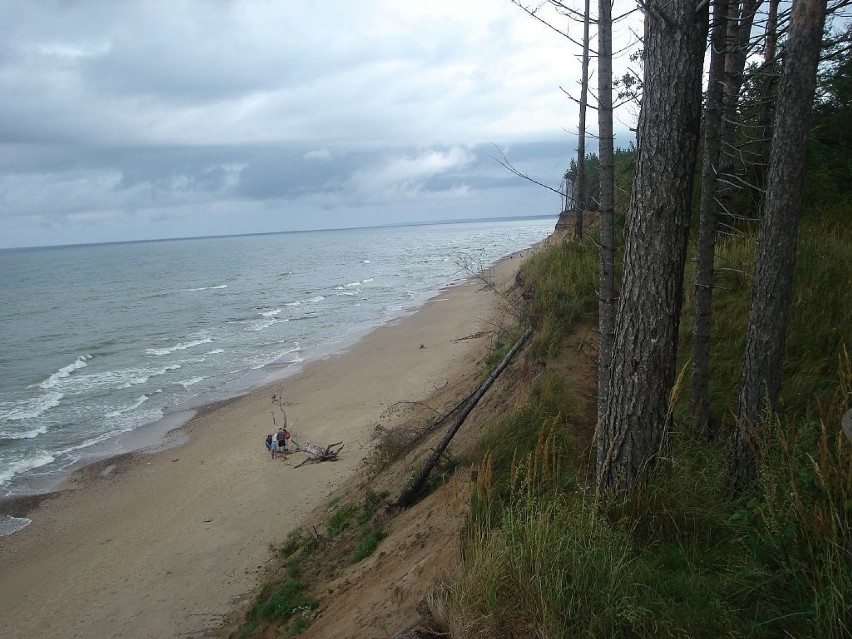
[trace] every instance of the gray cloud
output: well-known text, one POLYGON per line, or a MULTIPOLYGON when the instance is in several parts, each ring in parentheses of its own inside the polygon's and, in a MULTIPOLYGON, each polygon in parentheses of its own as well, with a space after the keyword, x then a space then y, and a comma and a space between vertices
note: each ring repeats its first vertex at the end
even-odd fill
POLYGON ((572 153, 574 138, 562 130, 576 122, 575 107, 557 88, 572 85, 577 72, 568 43, 534 23, 509 3, 493 0, 404 3, 384 1, 204 2, 0 1, 0 183, 0 246, 157 237, 211 233, 258 232, 317 226, 343 226, 503 214, 523 206, 528 214, 554 213, 559 202, 505 172, 492 159, 495 143, 522 169, 544 181, 557 183, 572 153))

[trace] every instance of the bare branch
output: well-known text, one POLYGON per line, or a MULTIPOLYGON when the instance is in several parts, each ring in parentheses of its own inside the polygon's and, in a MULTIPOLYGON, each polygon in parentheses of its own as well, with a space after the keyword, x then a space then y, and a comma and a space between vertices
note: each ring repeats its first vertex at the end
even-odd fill
POLYGON ((498 157, 491 156, 495 160, 510 172, 517 176, 544 188, 562 197, 566 197, 566 193, 559 189, 554 188, 535 179, 523 173, 514 167, 509 161, 501 149, 495 145, 494 146, 500 156, 498 157))

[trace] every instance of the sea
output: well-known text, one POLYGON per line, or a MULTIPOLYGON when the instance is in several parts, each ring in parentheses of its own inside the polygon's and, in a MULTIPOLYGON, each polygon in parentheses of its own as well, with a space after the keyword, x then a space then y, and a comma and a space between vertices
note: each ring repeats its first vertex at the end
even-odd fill
MULTIPOLYGON (((199 408, 298 372, 307 363, 344 350, 373 329, 409 314, 444 287, 456 284, 502 257, 543 240, 554 229, 555 217, 456 223, 0 250, 0 499, 54 490, 67 474, 85 464, 151 444, 153 432, 161 442, 177 443, 167 437, 199 408)), ((4 514, 0 503, 0 537, 28 525, 29 520, 4 514)))

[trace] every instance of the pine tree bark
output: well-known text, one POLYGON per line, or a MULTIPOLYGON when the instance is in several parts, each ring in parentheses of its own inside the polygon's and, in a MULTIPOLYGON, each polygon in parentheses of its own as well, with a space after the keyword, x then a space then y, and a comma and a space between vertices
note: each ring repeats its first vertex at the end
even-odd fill
POLYGON ((826 11, 826 0, 796 0, 793 5, 779 91, 768 178, 766 205, 758 240, 758 251, 752 293, 743 372, 738 402, 738 420, 734 435, 733 479, 736 486, 745 486, 756 477, 760 425, 775 409, 781 383, 781 372, 790 295, 792 287, 804 179, 807 125, 816 86, 816 76, 826 11))
POLYGON ((697 429, 708 440, 715 438, 715 430, 709 416, 710 351, 715 248, 718 219, 718 194, 721 146, 722 106, 724 85, 725 45, 729 0, 715 0, 713 7, 713 21, 711 39, 711 54, 706 101, 705 106, 701 196, 694 296, 691 408, 697 429))
POLYGON ((582 239, 584 214, 587 204, 587 191, 585 161, 586 114, 587 110, 589 74, 589 33, 590 11, 590 0, 585 0, 583 31, 582 72, 581 79, 581 93, 579 107, 579 121, 577 159, 577 186, 575 190, 576 196, 576 209, 574 229, 574 235, 577 240, 582 239))
MULTIPOLYGON (((600 172, 599 183, 599 288, 598 292, 599 336, 598 363, 598 429, 606 410, 615 318, 615 244, 614 221, 614 147, 612 85, 612 11, 611 0, 599 0, 598 33, 598 112, 600 172)), ((598 449, 599 458, 602 452, 598 449)))
MULTIPOLYGON (((777 82, 777 78, 774 72, 778 67, 776 59, 777 41, 777 24, 779 0, 769 0, 764 39, 764 61, 761 69, 762 79, 760 83, 761 91, 761 105, 758 126, 760 132, 759 136, 758 159, 760 166, 756 174, 757 183, 756 187, 760 192, 765 193, 768 167, 768 157, 771 150, 771 136, 773 115, 775 102, 773 95, 777 82)), ((761 204, 765 206, 765 197, 761 204)))
POLYGON ((623 280, 620 291, 611 363, 606 413, 597 433, 597 487, 622 492, 630 490, 644 473, 652 467, 664 433, 673 381, 694 171, 700 129, 702 68, 708 22, 706 4, 698 11, 693 0, 671 0, 664 4, 655 4, 645 18, 643 102, 639 120, 637 165, 627 217, 623 280))
POLYGON ((724 220, 724 226, 732 228, 736 225, 732 209, 732 190, 729 184, 735 171, 738 116, 737 115, 740 95, 744 80, 744 72, 754 18, 764 0, 734 0, 730 2, 727 26, 725 70, 725 86, 723 102, 722 129, 722 152, 720 173, 727 184, 722 184, 719 193, 721 213, 720 220, 724 220))

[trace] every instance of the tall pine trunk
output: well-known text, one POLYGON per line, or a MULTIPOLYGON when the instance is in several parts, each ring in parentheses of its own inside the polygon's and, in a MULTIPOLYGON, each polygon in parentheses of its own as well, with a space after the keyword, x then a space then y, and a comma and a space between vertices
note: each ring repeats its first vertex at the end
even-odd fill
POLYGON ((587 194, 585 153, 586 122, 589 76, 589 33, 590 11, 590 0, 585 0, 582 61, 581 93, 579 108, 578 153, 577 164, 577 185, 576 192, 574 235, 577 240, 581 239, 583 234, 583 220, 588 198, 587 194))
MULTIPOLYGON (((600 429, 606 407, 615 318, 615 257, 614 208, 614 148, 612 92, 612 9, 611 0, 599 0, 598 33, 598 109, 600 173, 599 182, 600 197, 598 314, 599 318, 598 391, 598 428, 600 429)), ((599 458, 602 452, 598 449, 599 458)))
POLYGON ((654 4, 645 19, 643 99, 638 131, 638 157, 626 223, 623 279, 620 291, 604 421, 597 428, 597 479, 599 488, 623 492, 632 489, 641 475, 653 465, 666 425, 670 392, 673 381, 694 171, 700 127, 702 66, 707 32, 707 7, 697 10, 695 0, 671 0, 664 4, 654 4))
POLYGON ((747 485, 756 475, 760 423, 775 410, 781 383, 781 367, 784 349, 788 310, 793 278, 804 179, 807 124, 815 92, 816 75, 826 11, 826 0, 796 0, 793 6, 780 86, 767 184, 767 199, 759 237, 741 386, 738 401, 738 420, 734 435, 733 479, 737 486, 747 485))
POLYGON ((732 208, 732 184, 736 171, 737 139, 739 119, 738 114, 739 99, 744 80, 744 71, 754 18, 764 0, 731 0, 729 7, 729 16, 727 24, 725 71, 725 86, 723 102, 722 129, 722 151, 720 172, 723 180, 718 195, 721 211, 720 220, 723 226, 733 229, 736 223, 736 215, 732 208))
POLYGON ((692 365, 691 408, 698 429, 705 439, 714 439, 715 431, 709 415, 710 349, 715 247, 717 231, 718 209, 717 195, 719 182, 724 69, 725 61, 725 38, 729 0, 715 0, 713 7, 713 22, 711 40, 711 53, 707 93, 705 106, 701 196, 694 298, 694 320, 692 343, 693 354, 692 365))

